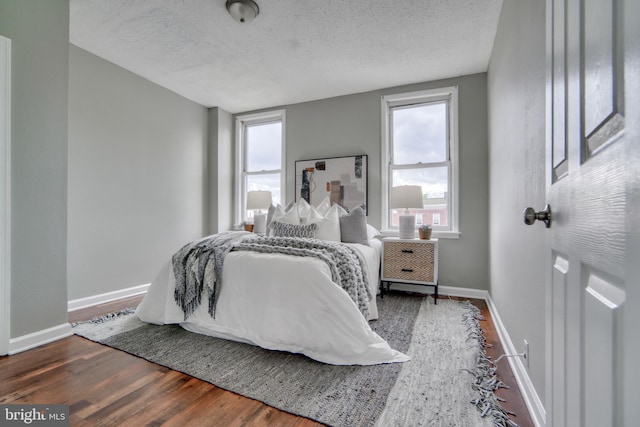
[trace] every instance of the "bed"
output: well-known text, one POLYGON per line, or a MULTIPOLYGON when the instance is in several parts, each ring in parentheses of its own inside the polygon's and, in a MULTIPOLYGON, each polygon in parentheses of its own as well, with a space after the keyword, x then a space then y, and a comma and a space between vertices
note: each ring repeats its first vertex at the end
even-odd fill
MULTIPOLYGON (((408 361, 409 357, 393 349, 370 328, 368 321, 378 318, 376 295, 378 291, 381 242, 368 231, 366 240, 360 243, 344 242, 330 244, 357 255, 368 292, 368 303, 366 309, 352 294, 335 281, 335 266, 320 257, 292 255, 285 251, 268 253, 252 250, 251 245, 278 240, 295 241, 302 245, 325 244, 323 239, 292 236, 285 238, 281 236, 261 238, 246 232, 232 232, 234 241, 225 254, 219 278, 222 285, 213 293, 202 290, 200 303, 185 316, 185 310, 176 300, 176 269, 174 259, 166 261, 135 313, 142 321, 155 324, 178 324, 188 331, 260 346, 266 349, 300 353, 323 363, 339 365, 368 365, 408 361)), ((214 280, 210 274, 208 281, 214 280)))

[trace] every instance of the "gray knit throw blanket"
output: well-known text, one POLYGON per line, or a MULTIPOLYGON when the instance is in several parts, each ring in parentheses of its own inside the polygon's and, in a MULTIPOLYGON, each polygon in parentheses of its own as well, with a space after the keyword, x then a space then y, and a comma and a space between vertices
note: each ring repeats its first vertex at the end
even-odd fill
POLYGON ((185 320, 200 306, 205 283, 207 286, 209 297, 208 313, 215 318, 215 307, 222 279, 223 259, 231 249, 233 244, 243 239, 255 238, 253 234, 241 231, 230 231, 213 235, 187 244, 174 254, 172 258, 173 269, 176 283, 174 293, 174 299, 183 311, 185 320))
POLYGON ((232 251, 246 250, 267 253, 280 253, 289 255, 318 258, 326 262, 330 268, 332 276, 332 281, 342 287, 356 304, 358 308, 366 319, 369 315, 369 304, 371 296, 371 292, 369 288, 363 261, 355 250, 348 246, 340 243, 321 240, 291 237, 260 237, 256 239, 245 240, 233 245, 232 251))

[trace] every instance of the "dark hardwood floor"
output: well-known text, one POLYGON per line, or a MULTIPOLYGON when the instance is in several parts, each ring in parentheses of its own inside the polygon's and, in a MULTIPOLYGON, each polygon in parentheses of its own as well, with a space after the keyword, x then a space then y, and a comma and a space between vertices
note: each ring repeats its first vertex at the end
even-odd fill
MULTIPOLYGON (((322 424, 278 410, 254 400, 240 396, 184 374, 76 336, 72 336, 16 355, 0 357, 0 403, 51 404, 70 404, 70 426, 190 426, 285 426, 298 427, 321 426, 322 424)), ((497 395, 507 400, 502 407, 517 414, 511 419, 522 427, 533 425, 508 363, 500 362, 498 377, 511 388, 498 390, 497 395)), ((68 313, 70 322, 84 320, 138 304, 142 296, 120 300, 68 313)), ((494 345, 486 351, 495 360, 503 351, 485 301, 472 300, 481 310, 486 320, 481 322, 488 343, 494 345)))

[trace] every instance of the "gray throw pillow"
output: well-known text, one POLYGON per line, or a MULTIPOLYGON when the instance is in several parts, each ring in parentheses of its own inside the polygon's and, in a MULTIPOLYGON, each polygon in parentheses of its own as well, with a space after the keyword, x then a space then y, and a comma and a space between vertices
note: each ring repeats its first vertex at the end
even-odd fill
POLYGON ((274 220, 271 225, 272 227, 274 237, 290 237, 311 238, 315 239, 317 235, 318 225, 317 223, 308 224, 300 225, 289 224, 281 222, 274 220))
POLYGON ((340 217, 340 223, 341 241, 345 243, 357 243, 367 245, 369 245, 368 240, 366 217, 366 213, 362 207, 358 206, 352 210, 347 214, 340 217))

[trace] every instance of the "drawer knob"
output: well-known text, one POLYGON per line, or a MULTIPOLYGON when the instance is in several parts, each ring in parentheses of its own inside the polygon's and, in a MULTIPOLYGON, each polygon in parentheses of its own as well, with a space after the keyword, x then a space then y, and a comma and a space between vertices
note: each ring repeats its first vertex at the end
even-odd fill
POLYGON ((414 251, 412 250, 406 249, 402 249, 401 252, 404 253, 414 253, 414 251))
POLYGON ((415 270, 411 269, 404 268, 400 271, 407 272, 412 272, 415 270))

